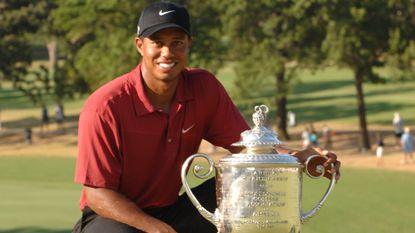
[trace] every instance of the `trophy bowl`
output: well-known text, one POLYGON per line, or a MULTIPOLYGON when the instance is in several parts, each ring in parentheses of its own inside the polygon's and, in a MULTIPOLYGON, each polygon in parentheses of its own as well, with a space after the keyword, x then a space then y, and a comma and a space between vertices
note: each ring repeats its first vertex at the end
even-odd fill
POLYGON ((275 145, 281 144, 275 133, 263 126, 268 109, 265 105, 256 106, 253 116, 255 127, 242 133, 240 141, 231 145, 245 147, 244 153, 225 156, 215 163, 209 155, 203 154, 195 154, 191 156, 184 162, 181 172, 182 183, 189 198, 202 216, 215 225, 219 233, 299 233, 301 229, 301 224, 312 216, 320 209, 335 185, 335 175, 333 175, 327 190, 319 202, 309 212, 304 212, 302 208, 302 176, 303 172, 313 178, 319 178, 323 176, 325 171, 324 167, 315 162, 325 158, 319 155, 310 156, 303 166, 296 158, 288 154, 279 154, 274 150, 275 145), (195 176, 202 179, 211 175, 215 170, 217 207, 214 213, 207 211, 194 196, 186 180, 186 175, 189 165, 196 158, 202 158, 207 160, 209 164, 209 171, 202 174, 203 166, 196 164, 193 170, 195 176))

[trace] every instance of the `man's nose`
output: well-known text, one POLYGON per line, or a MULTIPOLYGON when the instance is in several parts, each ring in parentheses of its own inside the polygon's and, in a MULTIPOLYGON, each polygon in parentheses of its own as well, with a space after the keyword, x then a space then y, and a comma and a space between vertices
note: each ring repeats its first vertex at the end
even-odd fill
POLYGON ((171 55, 171 48, 168 46, 163 46, 161 50, 161 56, 166 57, 172 56, 171 55))

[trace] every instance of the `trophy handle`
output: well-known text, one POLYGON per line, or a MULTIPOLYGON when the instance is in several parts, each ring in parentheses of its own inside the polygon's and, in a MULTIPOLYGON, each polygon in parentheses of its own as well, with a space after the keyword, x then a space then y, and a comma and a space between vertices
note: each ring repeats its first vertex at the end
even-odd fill
POLYGON ((199 202, 196 198, 192 192, 190 187, 187 182, 186 178, 186 174, 188 167, 194 158, 201 157, 205 159, 209 162, 209 171, 204 174, 199 174, 203 170, 203 166, 196 164, 193 169, 193 173, 197 178, 204 179, 210 176, 213 171, 214 166, 214 162, 212 158, 205 154, 194 154, 186 159, 181 169, 181 178, 183 186, 189 198, 192 203, 203 217, 213 224, 218 228, 219 227, 220 215, 217 208, 214 214, 205 209, 199 202))
MULTIPOLYGON (((325 174, 325 170, 323 165, 321 165, 321 162, 323 162, 328 159, 327 157, 319 155, 313 155, 309 157, 308 158, 305 163, 305 173, 310 177, 314 179, 316 179, 320 178, 325 174), (319 163, 318 159, 319 160, 324 160, 319 163)), ((320 201, 318 202, 316 206, 309 211, 305 213, 304 214, 302 210, 301 218, 301 222, 304 222, 313 216, 322 206, 331 192, 335 184, 335 178, 336 174, 334 173, 331 178, 329 186, 320 201)))

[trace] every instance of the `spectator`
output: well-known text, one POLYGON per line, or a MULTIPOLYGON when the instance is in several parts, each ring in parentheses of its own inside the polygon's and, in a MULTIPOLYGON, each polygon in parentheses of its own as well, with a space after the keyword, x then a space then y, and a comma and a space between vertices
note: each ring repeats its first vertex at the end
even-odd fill
POLYGON ((392 123, 393 123, 394 133, 396 141, 396 145, 399 146, 400 144, 400 140, 404 130, 404 121, 401 116, 399 112, 395 112, 394 115, 392 123))
POLYGON ((42 104, 41 115, 41 131, 42 135, 44 133, 44 129, 48 130, 49 120, 49 115, 47 106, 44 104, 42 104))
POLYGON ((383 137, 380 132, 377 135, 376 150, 377 165, 379 166, 383 164, 383 160, 384 146, 384 142, 383 137))
POLYGON ((65 128, 63 128, 64 118, 64 113, 63 106, 61 102, 59 102, 56 104, 55 111, 55 115, 57 126, 57 128, 60 132, 61 131, 65 128))
POLYGON ((405 164, 413 162, 413 156, 414 142, 412 134, 410 133, 410 129, 409 127, 405 127, 404 130, 404 132, 401 137, 401 145, 403 152, 404 155, 402 163, 405 164))
POLYGON ((303 132, 302 132, 301 136, 302 140, 303 148, 309 148, 311 146, 310 139, 310 130, 307 126, 303 132))
POLYGON ((310 133, 309 138, 311 146, 316 147, 319 145, 318 136, 316 131, 314 130, 313 129, 310 133))
POLYGON ((24 131, 24 135, 25 143, 29 145, 32 144, 32 132, 31 128, 25 128, 24 131))
POLYGON ((294 127, 296 124, 296 116, 294 112, 290 111, 289 110, 287 114, 288 126, 290 127, 294 127))

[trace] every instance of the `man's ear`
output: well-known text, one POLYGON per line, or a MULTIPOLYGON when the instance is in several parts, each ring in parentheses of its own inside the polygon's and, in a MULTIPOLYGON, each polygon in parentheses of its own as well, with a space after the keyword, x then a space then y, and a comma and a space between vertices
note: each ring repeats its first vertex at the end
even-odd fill
POLYGON ((143 56, 142 52, 143 40, 144 38, 135 37, 135 42, 136 48, 138 52, 141 56, 143 56))

